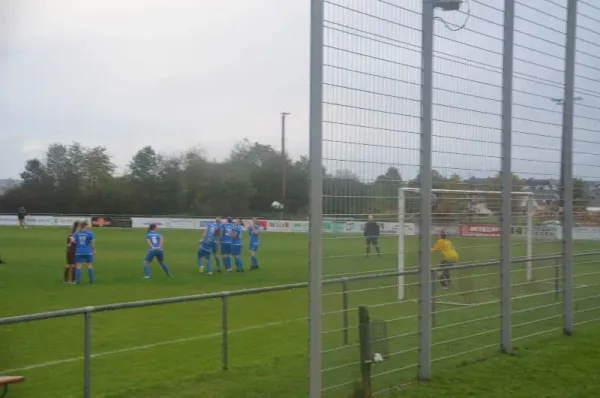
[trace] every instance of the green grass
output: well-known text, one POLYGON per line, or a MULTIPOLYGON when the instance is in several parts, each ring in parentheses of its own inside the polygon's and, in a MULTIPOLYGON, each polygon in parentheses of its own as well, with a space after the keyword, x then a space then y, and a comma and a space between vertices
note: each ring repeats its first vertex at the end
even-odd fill
MULTIPOLYGON (((297 397, 306 396, 307 298, 305 289, 229 298, 229 372, 221 371, 221 309, 219 299, 94 314, 92 318, 92 381, 92 397, 297 397)), ((0 251, 9 264, 0 266, 0 317, 76 307, 291 283, 307 280, 307 236, 300 234, 263 234, 260 254, 262 270, 250 273, 206 276, 198 273, 194 262, 198 231, 165 231, 167 257, 175 278, 167 281, 155 265, 152 280, 142 281, 141 261, 145 248, 142 230, 97 229, 96 285, 69 286, 61 284, 65 230, 36 228, 27 230, 0 228, 0 251)), ((323 328, 324 397, 349 397, 353 381, 358 380, 356 318, 358 305, 369 305, 372 318, 387 320, 391 358, 374 369, 374 389, 382 391, 415 379, 417 329, 416 278, 407 276, 407 302, 397 303, 396 277, 349 283, 350 345, 343 345, 341 286, 325 286, 323 328)), ((28 382, 13 389, 11 397, 80 397, 82 376, 83 319, 76 317, 0 327, 0 371, 26 375, 28 382)), ((496 356, 498 337, 498 268, 491 267, 453 272, 454 288, 437 294, 436 327, 433 332, 433 375, 444 376, 458 365, 496 356), (461 306, 442 304, 443 300, 467 305, 461 306)), ((560 334, 562 303, 554 295, 554 260, 534 263, 536 282, 526 283, 523 263, 513 265, 513 336, 517 346, 560 334)), ((324 275, 334 275, 396 269, 396 237, 381 238, 383 257, 364 259, 362 237, 347 235, 326 236, 324 242, 324 275)), ((596 299, 584 299, 598 295, 600 278, 593 274, 599 256, 577 259, 575 283, 588 285, 576 290, 576 323, 598 318, 596 299)), ((499 258, 498 239, 454 239, 464 262, 499 258)), ((535 255, 559 252, 558 242, 535 242, 535 255)), ((407 239, 406 265, 416 264, 416 239, 407 239)), ((410 387, 410 394, 425 394, 436 389, 435 384, 425 387, 410 387)), ((525 255, 522 241, 514 240, 513 257, 525 255)), ((576 251, 595 249, 595 243, 577 242, 576 251)))
POLYGON ((432 383, 415 383, 398 393, 398 397, 422 398, 436 398, 440 397, 457 398, 478 397, 501 398, 572 398, 597 397, 600 386, 600 378, 594 370, 600 362, 600 345, 597 338, 600 327, 596 324, 580 326, 575 337, 562 337, 543 338, 536 342, 517 347, 513 355, 500 355, 474 365, 462 366, 439 373, 432 383))

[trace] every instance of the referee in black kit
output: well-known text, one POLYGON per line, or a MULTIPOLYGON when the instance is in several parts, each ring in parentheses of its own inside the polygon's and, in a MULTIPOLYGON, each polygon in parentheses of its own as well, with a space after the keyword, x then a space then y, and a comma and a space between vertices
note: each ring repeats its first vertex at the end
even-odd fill
POLYGON ((380 248, 378 243, 378 239, 380 235, 380 229, 379 224, 375 221, 373 216, 369 214, 368 219, 365 225, 363 234, 366 239, 366 256, 369 257, 371 250, 371 245, 374 246, 378 257, 381 257, 380 248))

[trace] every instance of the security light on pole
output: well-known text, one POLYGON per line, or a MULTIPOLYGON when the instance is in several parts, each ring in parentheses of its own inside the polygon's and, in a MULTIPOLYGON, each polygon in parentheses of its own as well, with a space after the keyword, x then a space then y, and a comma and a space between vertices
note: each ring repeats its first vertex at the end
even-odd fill
POLYGON ((443 10, 444 11, 455 11, 459 10, 461 5, 463 1, 461 0, 430 0, 434 2, 434 8, 439 8, 443 10))

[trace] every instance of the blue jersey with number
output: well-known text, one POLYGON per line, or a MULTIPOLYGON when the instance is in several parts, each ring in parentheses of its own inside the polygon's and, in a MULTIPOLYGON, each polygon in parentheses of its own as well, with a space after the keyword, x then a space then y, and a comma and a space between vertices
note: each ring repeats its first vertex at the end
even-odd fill
POLYGON ((219 230, 220 229, 218 224, 215 222, 210 222, 212 223, 208 223, 206 228, 207 230, 206 236, 211 236, 213 240, 216 240, 217 238, 217 234, 219 230))
POLYGON ((248 229, 250 241, 250 244, 258 244, 259 242, 259 236, 258 231, 260 231, 260 227, 259 225, 255 225, 253 226, 249 226, 248 229))
POLYGON ((75 241, 75 255, 89 255, 93 254, 92 243, 94 240, 94 235, 91 231, 87 230, 82 230, 77 232, 72 236, 75 241))
POLYGON ((208 224, 207 227, 205 234, 200 242, 200 249, 206 251, 211 251, 216 238, 215 235, 217 228, 216 224, 212 225, 208 224))
POLYGON ((226 223, 221 224, 221 243, 230 244, 232 243, 232 230, 234 225, 231 223, 226 222, 226 223))
POLYGON ((242 243, 243 228, 239 225, 233 225, 232 228, 233 235, 232 238, 232 245, 241 245, 242 243))
POLYGON ((158 232, 154 231, 147 232, 146 239, 149 240, 152 247, 148 250, 158 250, 161 244, 161 239, 162 235, 158 232))

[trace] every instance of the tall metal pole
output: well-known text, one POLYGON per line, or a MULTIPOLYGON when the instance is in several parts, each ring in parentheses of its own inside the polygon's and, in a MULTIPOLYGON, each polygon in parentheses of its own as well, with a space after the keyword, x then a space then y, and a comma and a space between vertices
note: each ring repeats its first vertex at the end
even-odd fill
POLYGON ((322 151, 323 147, 322 138, 323 102, 324 26, 324 0, 311 0, 310 55, 309 126, 309 256, 309 364, 308 375, 309 381, 308 392, 309 398, 320 398, 322 389, 322 321, 321 317, 322 311, 322 227, 323 215, 322 202, 323 186, 322 151))
POLYGON ((286 208, 286 180, 287 164, 285 152, 285 139, 286 117, 291 114, 288 112, 281 112, 281 150, 282 172, 281 197, 281 204, 283 205, 282 218, 283 216, 283 212, 286 208))
POLYGON ((431 254, 430 250, 431 244, 431 203, 432 181, 432 119, 433 67, 434 17, 434 0, 423 1, 422 18, 422 72, 421 95, 421 123, 420 146, 420 217, 419 240, 419 335, 418 376, 420 380, 429 380, 431 375, 431 334, 432 320, 430 271, 431 265, 431 254))
POLYGON ((563 326, 565 335, 572 335, 573 331, 573 127, 575 62, 577 15, 577 0, 569 0, 567 11, 567 24, 565 54, 565 75, 563 105, 562 140, 561 179, 561 190, 563 238, 562 246, 563 252, 563 285, 564 293, 563 326))
POLYGON ((501 268, 501 326, 500 347, 502 352, 508 353, 512 352, 511 337, 511 271, 512 259, 511 242, 513 177, 512 172, 512 99, 514 28, 515 0, 505 0, 504 13, 503 61, 502 82, 502 127, 501 150, 501 268))

